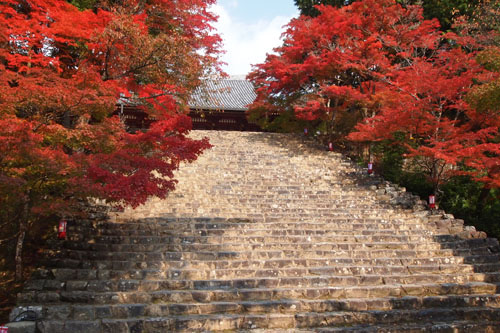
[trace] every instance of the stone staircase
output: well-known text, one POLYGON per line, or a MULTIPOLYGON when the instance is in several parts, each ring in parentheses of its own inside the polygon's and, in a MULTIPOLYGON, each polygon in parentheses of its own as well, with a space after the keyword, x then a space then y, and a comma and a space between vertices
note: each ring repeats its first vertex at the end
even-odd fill
POLYGON ((182 166, 176 176, 179 181, 178 189, 165 200, 153 199, 136 210, 114 213, 108 218, 97 212, 88 219, 70 222, 68 240, 57 244, 18 298, 19 307, 13 311, 12 318, 29 309, 39 315, 37 326, 41 332, 209 332, 213 331, 292 332, 500 332, 500 248, 498 242, 442 212, 429 212, 418 198, 377 177, 372 177, 339 154, 325 151, 293 135, 256 133, 195 131, 191 134, 196 137, 208 136, 214 146, 194 163, 182 166))

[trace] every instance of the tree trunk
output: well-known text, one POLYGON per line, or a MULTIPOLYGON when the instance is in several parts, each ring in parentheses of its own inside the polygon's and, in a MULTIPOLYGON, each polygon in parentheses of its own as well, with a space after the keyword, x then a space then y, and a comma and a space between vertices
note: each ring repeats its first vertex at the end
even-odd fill
POLYGON ((29 214, 29 194, 28 194, 24 204, 23 209, 19 223, 19 234, 17 238, 16 251, 15 255, 16 271, 16 281, 23 281, 23 258, 22 256, 24 241, 27 230, 29 214))

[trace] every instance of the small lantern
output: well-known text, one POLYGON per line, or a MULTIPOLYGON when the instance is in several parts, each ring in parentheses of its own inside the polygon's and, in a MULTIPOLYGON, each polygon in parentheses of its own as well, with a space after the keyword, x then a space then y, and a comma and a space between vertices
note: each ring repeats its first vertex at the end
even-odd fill
POLYGON ((306 128, 304 128, 304 135, 306 135, 307 137, 308 133, 308 129, 306 128))
POLYGON ((434 209, 436 208, 435 199, 435 195, 430 195, 429 198, 429 207, 430 209, 434 209))
POLYGON ((0 333, 8 333, 8 327, 4 326, 0 326, 0 333))
POLYGON ((368 163, 368 173, 369 175, 373 174, 373 163, 368 163))
MULTIPOLYGON (((59 223, 58 232, 58 238, 61 239, 66 239, 67 236, 66 231, 67 227, 67 223, 65 220, 61 220, 59 223)), ((2 333, 1 331, 0 333, 2 333)))
POLYGON ((329 151, 333 151, 333 143, 331 142, 329 142, 328 147, 329 151))

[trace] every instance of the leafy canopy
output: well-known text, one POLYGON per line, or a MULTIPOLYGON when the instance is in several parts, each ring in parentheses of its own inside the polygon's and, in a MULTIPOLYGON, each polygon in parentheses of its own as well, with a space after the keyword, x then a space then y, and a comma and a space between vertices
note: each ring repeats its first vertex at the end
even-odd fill
POLYGON ((492 172, 497 162, 500 147, 495 141, 500 123, 499 114, 492 111, 482 113, 472 107, 465 101, 465 97, 478 79, 486 75, 493 75, 476 62, 473 54, 465 52, 458 44, 463 40, 452 34, 442 36, 437 20, 425 20, 420 6, 402 6, 392 0, 364 0, 339 8, 331 6, 317 6, 321 14, 316 17, 303 16, 290 22, 286 31, 284 44, 275 50, 277 54, 269 55, 265 63, 256 66, 249 77, 257 87, 258 96, 251 109, 254 118, 266 118, 269 113, 287 113, 292 108, 296 118, 318 124, 330 139, 343 140, 347 138, 362 143, 389 141, 404 148, 408 159, 425 172, 436 190, 444 180, 454 172, 454 166, 465 165, 471 174, 492 186, 500 186, 500 178, 492 172))
MULTIPOLYGON (((442 0, 438 1, 434 0, 398 0, 397 2, 404 6, 415 5, 421 5, 424 11, 424 18, 429 19, 435 18, 438 19, 443 30, 449 30, 452 26, 454 18, 464 15, 470 15, 481 0, 442 0)), ((329 5, 339 7, 349 5, 356 1, 364 1, 362 0, 294 0, 295 4, 300 10, 301 14, 313 17, 317 16, 321 13, 315 6, 320 4, 325 5, 329 5)))
MULTIPOLYGON (((219 37, 213 33, 211 24, 217 17, 207 9, 216 0, 132 0, 128 1, 74 0, 70 2, 53 0, 0 0, 0 150, 0 180, 10 186, 0 189, 0 202, 2 206, 20 201, 28 205, 31 216, 56 212, 60 214, 69 213, 74 202, 91 197, 102 199, 119 206, 129 204, 135 207, 153 195, 164 197, 174 186, 173 172, 181 161, 192 161, 209 145, 207 140, 196 141, 185 137, 192 124, 185 114, 187 95, 200 83, 200 77, 218 71, 219 37), (138 105, 156 120, 148 132, 128 133, 120 118, 113 115, 118 98, 125 98, 131 103, 138 105)), ((2 219, 15 219, 17 212, 13 212, 2 219)))

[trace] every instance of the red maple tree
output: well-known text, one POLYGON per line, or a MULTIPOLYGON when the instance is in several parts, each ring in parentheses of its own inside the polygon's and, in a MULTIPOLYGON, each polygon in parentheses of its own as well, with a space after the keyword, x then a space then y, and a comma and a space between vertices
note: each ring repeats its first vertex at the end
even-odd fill
POLYGON ((288 105, 293 108, 296 118, 310 121, 333 138, 339 140, 347 139, 368 144, 387 139, 407 150, 407 165, 414 163, 427 174, 436 191, 447 176, 460 172, 470 174, 492 186, 499 186, 491 171, 498 167, 500 147, 494 140, 497 135, 500 118, 497 111, 480 112, 466 102, 465 98, 479 78, 492 74, 476 62, 474 53, 462 44, 468 40, 452 34, 441 34, 437 20, 424 20, 420 6, 403 7, 392 0, 364 0, 339 9, 331 6, 317 6, 321 14, 313 18, 302 16, 291 21, 286 32, 283 45, 275 50, 277 54, 269 55, 265 63, 257 65, 249 77, 257 86, 258 98, 249 111, 254 113, 285 112, 288 105))
POLYGON ((374 142, 385 140, 394 141, 396 134, 398 138, 398 144, 403 145, 407 152, 406 156, 408 164, 414 164, 418 169, 426 173, 436 192, 444 180, 457 173, 456 167, 473 160, 478 161, 484 155, 478 149, 486 149, 485 144, 495 136, 495 128, 491 122, 480 123, 472 110, 464 99, 480 69, 472 56, 457 48, 448 50, 440 50, 433 56, 414 59, 412 66, 405 67, 394 74, 393 81, 387 88, 393 97, 391 101, 384 104, 375 115, 360 122, 349 136, 353 141, 374 142))
POLYGON ((187 96, 199 83, 200 77, 219 70, 220 38, 212 32, 211 23, 217 19, 207 8, 216 0, 168 0, 96 1, 92 9, 80 10, 66 1, 50 0, 1 0, 0 5, 0 178, 0 206, 10 208, 1 213, 2 224, 14 226, 17 248, 18 278, 21 272, 22 243, 29 226, 37 220, 37 216, 55 213, 61 215, 73 213, 76 202, 90 198, 103 199, 116 206, 130 205, 136 207, 151 196, 165 197, 175 184, 173 173, 181 161, 193 161, 202 151, 210 146, 207 140, 192 140, 186 136, 191 127, 190 119, 186 115, 187 96), (147 132, 128 133, 119 118, 113 115, 118 98, 125 98, 138 105, 156 121, 147 132))
POLYGON ((282 47, 275 49, 277 55, 269 55, 265 63, 257 65, 249 77, 257 87, 258 97, 250 112, 260 112, 279 107, 283 100, 293 107, 297 118, 312 121, 321 122, 321 129, 329 135, 340 139, 349 133, 350 126, 346 126, 346 120, 353 117, 354 125, 359 118, 369 116, 385 98, 379 87, 390 81, 394 71, 410 64, 412 59, 435 49, 439 34, 437 21, 423 21, 422 16, 422 9, 416 6, 410 6, 406 9, 390 0, 367 0, 340 8, 329 6, 317 6, 322 13, 314 18, 303 16, 291 21, 284 36, 285 40, 282 47))

